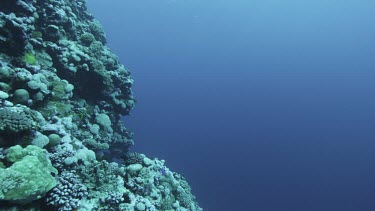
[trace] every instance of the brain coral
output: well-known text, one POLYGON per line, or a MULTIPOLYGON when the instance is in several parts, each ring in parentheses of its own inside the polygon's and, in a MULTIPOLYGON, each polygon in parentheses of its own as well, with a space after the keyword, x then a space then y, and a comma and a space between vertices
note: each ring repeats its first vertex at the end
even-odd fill
POLYGON ((0 108, 0 132, 15 133, 26 131, 30 130, 34 128, 36 124, 33 119, 28 109, 27 109, 23 107, 8 107, 4 108, 0 108))

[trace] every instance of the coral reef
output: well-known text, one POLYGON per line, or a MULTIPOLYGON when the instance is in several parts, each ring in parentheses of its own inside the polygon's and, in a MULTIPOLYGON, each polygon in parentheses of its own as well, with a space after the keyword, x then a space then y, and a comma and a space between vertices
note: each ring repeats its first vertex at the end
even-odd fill
POLYGON ((148 211, 154 210, 201 211, 186 180, 180 175, 171 171, 164 165, 164 161, 156 158, 151 159, 140 153, 128 151, 134 143, 131 133, 120 120, 123 115, 128 115, 136 103, 131 89, 133 82, 130 73, 119 61, 106 45, 106 37, 101 25, 87 10, 85 0, 5 0, 0 3, 0 210, 125 210, 148 211))

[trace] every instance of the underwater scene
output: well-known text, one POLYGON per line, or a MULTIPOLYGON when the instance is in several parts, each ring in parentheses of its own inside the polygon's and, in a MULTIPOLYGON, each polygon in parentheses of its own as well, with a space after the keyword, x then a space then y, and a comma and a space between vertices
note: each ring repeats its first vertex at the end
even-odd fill
POLYGON ((0 211, 289 211, 375 211, 375 1, 333 0, 296 1, 292 0, 1 0, 0 5, 0 211))

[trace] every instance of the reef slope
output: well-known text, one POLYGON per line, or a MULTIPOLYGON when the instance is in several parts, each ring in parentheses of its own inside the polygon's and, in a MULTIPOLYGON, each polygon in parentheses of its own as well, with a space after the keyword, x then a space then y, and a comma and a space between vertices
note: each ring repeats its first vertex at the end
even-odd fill
POLYGON ((129 72, 106 46, 106 37, 101 25, 87 10, 85 0, 5 0, 0 2, 0 196, 0 210, 137 210, 141 211, 166 210, 201 210, 191 192, 191 188, 182 175, 171 171, 165 166, 163 160, 147 158, 144 154, 128 151, 133 144, 132 132, 127 129, 121 121, 122 115, 128 115, 135 103, 131 88, 133 81, 129 72))

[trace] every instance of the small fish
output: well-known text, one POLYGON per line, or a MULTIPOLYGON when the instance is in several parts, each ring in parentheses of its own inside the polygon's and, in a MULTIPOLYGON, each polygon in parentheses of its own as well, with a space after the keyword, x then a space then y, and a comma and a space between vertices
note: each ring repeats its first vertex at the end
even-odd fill
POLYGON ((160 171, 163 176, 165 176, 166 172, 164 168, 161 168, 160 171))

